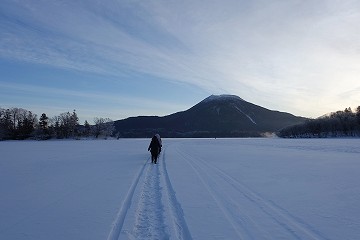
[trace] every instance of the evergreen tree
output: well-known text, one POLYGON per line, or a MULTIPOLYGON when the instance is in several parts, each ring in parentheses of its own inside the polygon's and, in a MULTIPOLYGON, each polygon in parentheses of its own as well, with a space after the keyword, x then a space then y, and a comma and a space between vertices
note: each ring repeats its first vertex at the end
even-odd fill
POLYGON ((11 139, 11 132, 13 131, 13 127, 12 116, 9 108, 4 111, 3 119, 2 124, 3 122, 3 127, 4 137, 2 138, 7 139, 11 139))
POLYGON ((45 113, 43 113, 40 118, 39 121, 39 132, 38 134, 41 139, 45 140, 50 138, 49 123, 49 119, 45 113))
POLYGON ((84 133, 85 137, 89 137, 91 131, 91 127, 87 120, 85 120, 84 125, 84 133))
POLYGON ((49 119, 45 113, 43 113, 40 118, 39 120, 40 120, 39 124, 41 129, 45 131, 46 130, 47 130, 49 122, 48 124, 48 121, 49 119))
POLYGON ((21 139, 25 139, 30 137, 34 131, 36 126, 37 122, 36 114, 34 114, 30 111, 24 110, 26 111, 22 111, 20 115, 21 115, 18 126, 17 125, 19 137, 21 139))
POLYGON ((71 116, 70 117, 70 135, 72 136, 76 136, 78 133, 77 128, 79 124, 78 121, 79 119, 76 113, 76 110, 73 110, 73 112, 71 116))

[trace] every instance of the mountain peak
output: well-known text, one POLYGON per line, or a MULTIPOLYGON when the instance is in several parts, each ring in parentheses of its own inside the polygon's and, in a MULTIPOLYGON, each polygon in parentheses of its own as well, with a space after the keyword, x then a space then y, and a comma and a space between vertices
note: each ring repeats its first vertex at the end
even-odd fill
POLYGON ((203 103, 212 101, 227 100, 239 100, 244 101, 243 99, 235 95, 223 94, 221 95, 212 95, 206 98, 202 101, 203 103))
POLYGON ((306 119, 294 116, 288 113, 273 111, 256 105, 246 101, 235 95, 211 95, 189 109, 162 117, 141 117, 124 119, 116 122, 116 129, 123 137, 142 137, 151 136, 156 132, 165 137, 260 137, 265 132, 274 132, 288 126, 304 122, 306 119))

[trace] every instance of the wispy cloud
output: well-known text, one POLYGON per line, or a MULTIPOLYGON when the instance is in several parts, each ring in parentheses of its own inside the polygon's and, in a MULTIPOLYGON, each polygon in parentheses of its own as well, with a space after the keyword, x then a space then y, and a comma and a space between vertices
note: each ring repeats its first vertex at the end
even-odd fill
MULTIPOLYGON (((283 110, 291 109, 309 115, 318 114, 307 109, 313 108, 313 103, 323 98, 324 110, 332 106, 331 96, 350 91, 352 86, 356 89, 360 70, 360 36, 357 31, 360 20, 360 4, 356 1, 232 1, 94 1, 13 1, 3 0, 0 21, 0 57, 54 66, 55 67, 119 77, 131 77, 138 73, 151 75, 168 81, 195 85, 211 93, 227 92, 237 94, 243 98, 259 104, 283 110)), ((352 95, 352 101, 360 101, 357 95, 352 95)))
MULTIPOLYGON (((165 115, 171 113, 170 109, 184 110, 187 106, 166 101, 137 97, 121 96, 104 92, 88 92, 48 87, 34 86, 26 84, 8 83, 0 82, 0 94, 3 95, 10 91, 12 96, 22 103, 16 106, 17 107, 27 107, 34 111, 38 111, 38 113, 48 110, 48 114, 56 115, 62 112, 71 111, 74 109, 82 110, 82 115, 87 112, 84 117, 88 116, 91 118, 98 116, 101 112, 105 116, 114 118, 115 120, 131 116, 139 115, 139 113, 146 115, 165 115), (157 110, 155 112, 152 106, 157 106, 157 110), (25 101, 21 98, 32 99, 25 101), (41 97, 36 101, 36 96, 41 97)), ((2 102, 2 107, 15 107, 10 105, 10 103, 2 102)))

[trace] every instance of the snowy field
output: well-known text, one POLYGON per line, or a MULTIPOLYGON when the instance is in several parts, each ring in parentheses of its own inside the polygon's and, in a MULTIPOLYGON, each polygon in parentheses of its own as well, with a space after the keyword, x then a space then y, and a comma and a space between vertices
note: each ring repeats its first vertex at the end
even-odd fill
POLYGON ((0 240, 59 240, 172 239, 331 239, 360 239, 360 139, 318 139, 294 140, 274 139, 163 139, 164 148, 157 165, 151 164, 147 149, 150 139, 128 139, 100 141, 19 141, 0 142, 0 240))

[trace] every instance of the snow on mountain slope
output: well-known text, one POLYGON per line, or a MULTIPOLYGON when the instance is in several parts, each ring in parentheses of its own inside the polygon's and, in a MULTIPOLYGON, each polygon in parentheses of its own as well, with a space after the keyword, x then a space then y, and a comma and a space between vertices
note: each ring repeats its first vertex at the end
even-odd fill
POLYGON ((202 103, 214 101, 220 101, 235 100, 239 100, 244 101, 243 99, 238 96, 234 95, 223 94, 221 95, 212 95, 208 97, 201 101, 202 103))
POLYGON ((293 140, 275 139, 163 139, 163 148, 158 165, 150 164, 147 150, 150 139, 132 139, 113 141, 92 141, 0 142, 1 157, 0 162, 0 239, 109 239, 318 239, 356 239, 360 234, 360 208, 358 203, 360 199, 359 172, 359 139, 325 139, 293 140))
POLYGON ((252 123, 256 125, 256 122, 248 115, 244 113, 241 109, 236 106, 234 106, 238 111, 246 116, 252 123))

